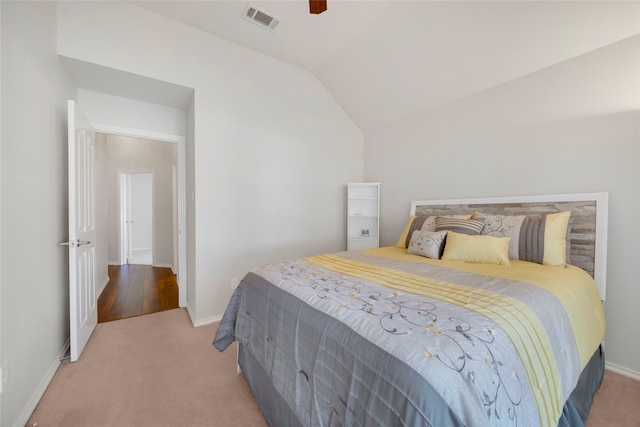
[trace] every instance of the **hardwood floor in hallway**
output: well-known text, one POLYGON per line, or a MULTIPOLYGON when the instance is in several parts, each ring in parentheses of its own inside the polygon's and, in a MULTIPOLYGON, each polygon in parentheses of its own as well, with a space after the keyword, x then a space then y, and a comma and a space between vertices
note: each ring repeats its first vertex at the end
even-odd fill
POLYGON ((154 267, 147 265, 130 265, 110 265, 108 269, 109 281, 98 300, 98 322, 101 323, 140 315, 153 313, 171 309, 178 308, 178 289, 176 278, 170 268, 154 267))

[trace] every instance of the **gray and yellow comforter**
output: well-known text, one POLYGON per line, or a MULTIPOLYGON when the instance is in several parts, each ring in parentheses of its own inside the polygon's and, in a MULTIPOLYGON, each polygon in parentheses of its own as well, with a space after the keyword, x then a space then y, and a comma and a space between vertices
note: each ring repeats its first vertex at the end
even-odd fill
POLYGON ((213 343, 221 351, 236 339, 261 367, 270 383, 264 390, 276 391, 288 407, 296 424, 308 426, 352 425, 379 425, 556 426, 586 364, 604 337, 604 317, 598 293, 591 277, 576 267, 561 268, 516 261, 509 266, 449 262, 408 255, 401 249, 393 247, 323 255, 261 266, 247 275, 233 296, 213 343))

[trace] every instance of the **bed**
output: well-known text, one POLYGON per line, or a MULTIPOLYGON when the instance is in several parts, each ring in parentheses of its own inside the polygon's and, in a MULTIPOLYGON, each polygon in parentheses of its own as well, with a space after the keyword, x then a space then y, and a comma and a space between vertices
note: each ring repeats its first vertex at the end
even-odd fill
POLYGON ((603 341, 605 324, 602 302, 606 293, 606 253, 607 193, 412 202, 407 223, 395 246, 314 256, 260 266, 245 276, 231 299, 212 342, 220 352, 238 340, 238 363, 269 426, 582 426, 604 373, 603 341))

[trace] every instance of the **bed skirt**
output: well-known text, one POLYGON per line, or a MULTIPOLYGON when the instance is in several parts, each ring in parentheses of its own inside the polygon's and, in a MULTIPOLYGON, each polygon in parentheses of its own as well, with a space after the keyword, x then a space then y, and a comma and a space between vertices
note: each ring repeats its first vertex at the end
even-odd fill
MULTIPOLYGON (((303 426, 293 411, 276 390, 260 364, 251 353, 247 351, 243 345, 238 344, 238 362, 249 384, 255 398, 268 424, 273 427, 294 427, 303 426)), ((558 423, 558 427, 582 427, 586 421, 596 392, 599 388, 603 379, 605 358, 601 345, 595 352, 582 372, 577 385, 564 406, 562 415, 558 423)))

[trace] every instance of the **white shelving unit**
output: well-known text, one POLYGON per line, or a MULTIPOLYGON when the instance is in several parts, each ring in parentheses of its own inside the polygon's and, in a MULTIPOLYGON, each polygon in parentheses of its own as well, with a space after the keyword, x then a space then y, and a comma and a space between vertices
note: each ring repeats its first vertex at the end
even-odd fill
POLYGON ((347 250, 358 250, 362 249, 375 248, 379 246, 379 237, 380 183, 349 183, 347 186, 347 209, 348 213, 347 232, 347 250))

